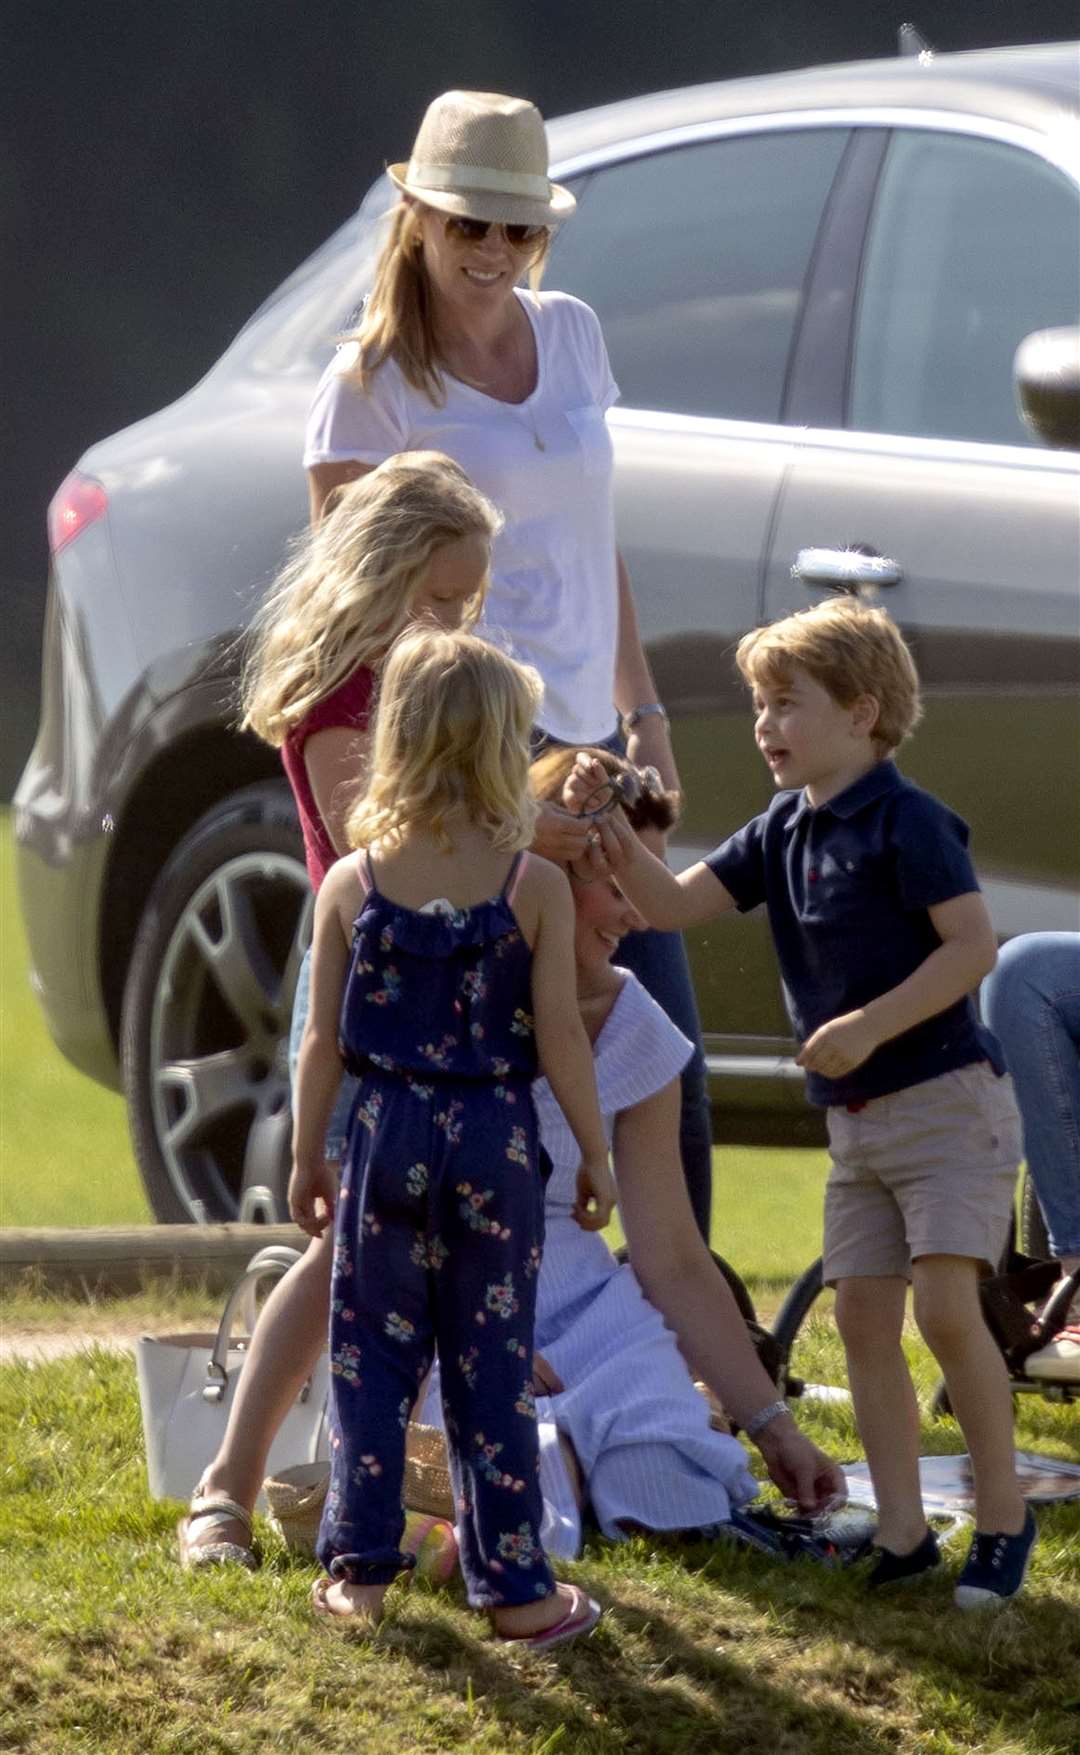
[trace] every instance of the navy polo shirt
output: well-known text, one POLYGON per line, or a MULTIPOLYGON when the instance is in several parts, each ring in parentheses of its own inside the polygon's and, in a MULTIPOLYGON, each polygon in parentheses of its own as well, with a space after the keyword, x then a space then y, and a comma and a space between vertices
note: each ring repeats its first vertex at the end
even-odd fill
MULTIPOLYGON (((786 1003, 797 1039, 803 1043, 821 1024, 856 1009, 898 986, 941 944, 927 909, 979 888, 967 850, 968 827, 959 816, 901 775, 892 761, 883 761, 827 803, 814 809, 801 790, 778 793, 768 809, 726 840, 705 862, 744 912, 766 903, 783 980, 786 1003)), ((978 1021, 972 999, 968 996, 882 1045, 861 1066, 839 1080, 807 1072, 809 1101, 822 1106, 878 1097, 987 1058, 1002 1073, 1005 1064, 996 1040, 978 1021)))

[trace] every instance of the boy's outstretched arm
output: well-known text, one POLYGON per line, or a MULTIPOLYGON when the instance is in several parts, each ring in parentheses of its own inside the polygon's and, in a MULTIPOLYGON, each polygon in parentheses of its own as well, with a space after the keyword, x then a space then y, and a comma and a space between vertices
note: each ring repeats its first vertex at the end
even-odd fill
POLYGON ((651 927, 661 930, 678 930, 705 923, 736 906, 735 900, 706 863, 699 861, 677 876, 645 847, 620 808, 599 822, 600 849, 609 871, 651 927))
POLYGON ((583 1228, 596 1231, 608 1223, 617 1194, 608 1161, 608 1146, 599 1104, 592 1052, 578 1007, 574 950, 575 911, 567 877, 549 862, 532 859, 526 877, 536 897, 538 922, 533 946, 532 993, 536 1043, 540 1067, 574 1135, 582 1157, 574 1217, 583 1228))
POLYGON ((975 990, 997 961, 996 940, 984 898, 975 890, 930 907, 927 912, 941 943, 907 979, 861 1008, 823 1024, 808 1038, 797 1057, 798 1064, 831 1079, 842 1077, 863 1063, 878 1046, 942 1011, 975 990))

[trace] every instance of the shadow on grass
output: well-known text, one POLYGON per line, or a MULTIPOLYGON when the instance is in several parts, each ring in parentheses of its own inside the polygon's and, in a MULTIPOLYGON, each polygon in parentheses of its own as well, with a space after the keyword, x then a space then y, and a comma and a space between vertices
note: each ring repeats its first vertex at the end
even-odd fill
MULTIPOLYGON (((833 1641, 840 1658, 832 1679, 858 1700, 869 1677, 877 1705, 888 1704, 891 1676, 916 1674, 922 1698, 956 1714, 956 1725, 934 1722, 937 1732, 962 1731, 973 1747, 993 1747, 1007 1730, 1024 1749, 1037 1721, 1042 1734, 1038 1749, 1080 1748, 1080 1620, 1072 1603, 1040 1584, 999 1609, 965 1612, 955 1607, 951 1594, 967 1543, 966 1533, 948 1547, 943 1571, 926 1581, 879 1594, 867 1592, 864 1568, 822 1569, 807 1560, 781 1567, 755 1554, 734 1555, 704 1544, 686 1548, 684 1558, 703 1583, 716 1583, 762 1613, 782 1616, 794 1646, 805 1636, 833 1641)), ((1080 1544, 1080 1517, 1075 1506, 1040 1513, 1040 1540, 1080 1544)))
MULTIPOLYGON (((463 1702, 540 1751, 582 1755, 721 1755, 751 1749, 789 1755, 865 1755, 891 1747, 913 1747, 929 1733, 955 1738, 955 1748, 988 1748, 1011 1736, 1010 1747, 1058 1751, 1075 1747, 1080 1720, 1080 1624, 1072 1604, 1044 1586, 997 1613, 966 1615, 952 1607, 951 1590, 965 1542, 953 1541, 945 1574, 905 1591, 870 1597, 861 1570, 828 1570, 807 1562, 785 1565, 715 1543, 636 1544, 620 1551, 594 1536, 577 1577, 605 1604, 605 1617, 594 1636, 542 1656, 495 1645, 485 1635, 481 1616, 469 1628, 460 1588, 450 1595, 419 1583, 399 1599, 377 1637, 378 1650, 414 1667, 432 1696, 460 1709, 463 1702), (694 1587, 681 1602, 678 1593, 647 1568, 656 1557, 685 1570, 694 1587), (628 1601, 620 1596, 619 1575, 600 1571, 612 1562, 625 1568, 628 1601)), ((1080 1536, 1080 1513, 1073 1507, 1040 1514, 1043 1541, 1057 1548, 1080 1536)), ((286 1574, 297 1564, 280 1552, 267 1554, 267 1569, 286 1574)), ((366 1644, 364 1636, 336 1628, 331 1636, 366 1644)))
POLYGON ((870 1755, 883 1749, 880 1730, 834 1704, 808 1702, 796 1689, 757 1674, 727 1652, 749 1637, 721 1615, 705 1639, 698 1643, 656 1607, 638 1608, 596 1589, 606 1614, 595 1635, 546 1655, 516 1654, 464 1633, 445 1616, 398 1622, 380 1634, 380 1645, 421 1668, 428 1687, 458 1701, 465 1697, 483 1705, 485 1713, 533 1740, 536 1748, 596 1755, 726 1755, 751 1749, 798 1750, 801 1755, 870 1755))

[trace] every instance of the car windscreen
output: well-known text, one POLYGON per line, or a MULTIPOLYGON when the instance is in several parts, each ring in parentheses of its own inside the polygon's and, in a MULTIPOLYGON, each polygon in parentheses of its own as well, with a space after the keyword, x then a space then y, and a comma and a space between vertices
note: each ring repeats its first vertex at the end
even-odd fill
POLYGON ((260 307, 233 342, 218 365, 243 363, 245 370, 258 374, 309 373, 324 362, 345 329, 349 327, 373 282, 375 264, 385 236, 387 217, 398 195, 385 175, 372 187, 357 213, 334 232, 260 307))

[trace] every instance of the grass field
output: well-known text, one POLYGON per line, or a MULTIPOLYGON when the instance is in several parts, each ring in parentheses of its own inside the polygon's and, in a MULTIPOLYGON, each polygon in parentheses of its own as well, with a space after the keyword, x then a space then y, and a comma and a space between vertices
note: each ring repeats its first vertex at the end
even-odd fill
MULTIPOLYGON (((314 1568, 289 1559, 265 1525, 259 1574, 182 1575, 173 1558, 174 1507, 147 1500, 132 1362, 97 1350, 74 1360, 0 1369, 0 1748, 35 1755, 259 1755, 272 1750, 375 1755, 456 1750, 492 1755, 742 1755, 749 1751, 783 1755, 1071 1755, 1080 1725, 1080 1505, 1041 1511, 1039 1545, 1025 1598, 989 1618, 962 1616, 951 1607, 948 1579, 871 1601, 855 1574, 779 1564, 703 1542, 679 1546, 641 1538, 617 1547, 593 1538, 578 1565, 561 1569, 600 1597, 608 1613, 592 1640, 542 1658, 498 1649, 456 1589, 398 1588, 377 1639, 313 1624, 306 1605, 314 1568)), ((1076 1419, 1039 1401, 1021 1409, 1020 1441, 1064 1456, 1076 1451, 1076 1419)), ((836 1455, 858 1450, 845 1407, 806 1408, 806 1424, 836 1455)), ((924 1450, 958 1449, 958 1430, 949 1422, 925 1428, 924 1450)), ((835 1336, 819 1337, 822 1370, 841 1370, 835 1336)), ((911 1354, 924 1399, 934 1374, 915 1343, 911 1354)), ((954 1567, 965 1546, 959 1535, 947 1550, 954 1567)))
POLYGON ((9 812, 0 812, 0 1226, 45 1225, 108 1225, 149 1222, 150 1215, 132 1156, 122 1099, 75 1071, 52 1044, 29 984, 27 952, 15 887, 9 812))

